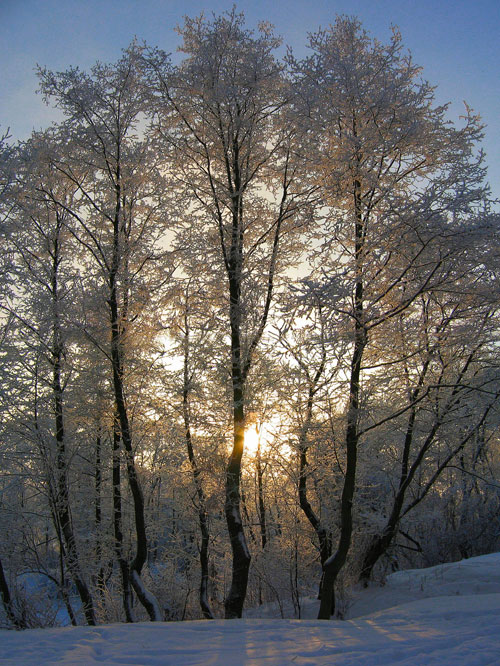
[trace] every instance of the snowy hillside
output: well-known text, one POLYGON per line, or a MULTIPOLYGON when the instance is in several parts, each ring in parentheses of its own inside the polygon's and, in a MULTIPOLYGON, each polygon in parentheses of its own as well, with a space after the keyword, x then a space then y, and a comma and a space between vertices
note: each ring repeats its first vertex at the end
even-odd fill
POLYGON ((348 621, 282 620, 255 619, 104 626, 0 632, 0 664, 22 664, 26 666, 57 664, 86 666, 99 663, 113 665, 168 666, 307 665, 321 666, 342 665, 417 665, 450 664, 467 666, 500 663, 500 554, 493 554, 427 569, 399 572, 389 577, 386 586, 359 591, 349 611, 348 621))

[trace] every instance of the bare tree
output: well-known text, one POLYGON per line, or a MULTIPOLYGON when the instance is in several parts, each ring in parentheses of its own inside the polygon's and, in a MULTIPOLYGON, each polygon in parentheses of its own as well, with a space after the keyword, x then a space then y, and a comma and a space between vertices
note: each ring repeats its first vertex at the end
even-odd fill
POLYGON ((116 65, 96 65, 89 75, 74 69, 58 74, 40 70, 41 89, 46 99, 53 99, 64 111, 68 119, 62 133, 72 152, 62 150, 54 162, 54 168, 75 187, 78 193, 78 207, 68 208, 68 214, 73 218, 72 233, 81 245, 90 274, 95 276, 98 290, 97 297, 106 303, 108 311, 109 350, 103 350, 110 362, 116 412, 135 514, 136 554, 129 566, 131 584, 152 620, 162 620, 162 612, 153 594, 146 589, 141 577, 148 551, 144 498, 134 454, 134 444, 127 395, 127 366, 136 360, 129 353, 134 331, 139 331, 139 323, 147 330, 145 318, 152 314, 152 303, 159 296, 161 284, 169 278, 165 263, 167 254, 161 245, 167 221, 159 202, 159 195, 165 187, 149 143, 138 137, 138 126, 145 112, 145 97, 141 81, 140 50, 133 44, 116 65))
POLYGON ((433 107, 433 88, 418 79, 420 71, 402 50, 401 37, 396 30, 387 46, 371 40, 356 19, 342 17, 329 29, 310 36, 313 55, 299 63, 290 58, 298 87, 297 108, 311 134, 310 165, 317 183, 322 187, 325 205, 330 211, 325 221, 326 240, 316 283, 309 286, 317 299, 319 284, 323 306, 331 312, 331 335, 342 335, 341 329, 349 331, 350 351, 344 370, 349 381, 345 409, 346 472, 341 501, 341 529, 337 549, 324 565, 325 582, 319 618, 330 617, 333 586, 347 558, 353 529, 353 509, 359 437, 364 358, 379 326, 405 312, 419 295, 452 279, 458 257, 465 258, 469 216, 473 216, 485 200, 485 190, 481 183, 484 173, 480 156, 473 153, 481 132, 477 119, 469 113, 463 129, 452 128, 445 118, 446 107, 433 107))
POLYGON ((15 199, 15 223, 9 241, 15 264, 14 270, 16 286, 12 297, 2 305, 3 312, 9 311, 21 336, 27 340, 33 356, 32 363, 41 394, 45 395, 45 401, 35 402, 33 428, 37 435, 47 475, 49 501, 56 530, 60 533, 65 563, 78 591, 87 622, 92 625, 96 623, 93 600, 82 570, 71 510, 69 487, 69 468, 70 454, 66 430, 65 407, 65 391, 72 371, 67 355, 70 333, 68 311, 75 294, 76 275, 72 262, 73 243, 64 223, 68 215, 66 208, 74 202, 75 190, 73 185, 62 180, 56 170, 51 168, 49 156, 52 145, 49 137, 35 136, 23 149, 19 158, 15 199), (48 414, 38 416, 42 405, 51 412, 50 426, 44 428, 40 422, 47 421, 48 414), (47 191, 57 193, 57 205, 47 191))
POLYGON ((283 111, 287 98, 287 91, 280 66, 272 56, 279 42, 267 25, 262 25, 258 37, 245 29, 243 17, 234 12, 209 21, 204 18, 187 19, 180 32, 184 40, 181 50, 188 55, 178 67, 172 68, 165 54, 155 50, 147 60, 157 89, 158 131, 163 141, 165 155, 175 178, 186 211, 184 219, 199 230, 200 240, 190 251, 203 253, 208 271, 214 271, 226 283, 221 295, 227 305, 227 329, 230 340, 230 376, 232 396, 233 445, 227 468, 225 512, 233 556, 232 582, 225 604, 226 618, 241 617, 247 586, 250 557, 242 522, 240 485, 245 427, 245 389, 254 354, 266 327, 277 279, 293 252, 293 247, 285 241, 293 229, 297 205, 296 166, 292 162, 290 146, 291 130, 283 124, 283 111))
MULTIPOLYGON (((399 476, 394 479, 394 488, 385 524, 379 532, 374 534, 364 554, 360 574, 361 581, 368 581, 376 563, 388 550, 399 531, 401 522, 427 495, 439 482, 444 471, 468 449, 475 445, 478 436, 490 421, 498 402, 498 371, 495 351, 496 341, 495 285, 490 283, 490 294, 486 298, 488 280, 481 269, 476 276, 472 270, 467 276, 467 283, 453 291, 424 294, 415 302, 407 319, 399 317, 392 322, 393 359, 388 360, 383 372, 398 377, 397 384, 392 381, 394 403, 375 391, 374 399, 386 402, 379 419, 374 411, 371 421, 361 431, 367 437, 378 428, 393 424, 395 428, 392 444, 401 431, 402 441, 400 447, 393 447, 389 474, 394 474, 394 451, 398 451, 399 476)), ((372 368, 371 384, 380 384, 380 368, 372 368)))

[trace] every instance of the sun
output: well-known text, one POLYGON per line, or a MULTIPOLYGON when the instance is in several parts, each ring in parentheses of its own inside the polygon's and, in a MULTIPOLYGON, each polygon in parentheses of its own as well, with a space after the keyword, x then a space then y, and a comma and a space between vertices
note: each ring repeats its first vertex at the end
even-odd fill
POLYGON ((248 454, 255 456, 259 447, 259 444, 261 444, 261 439, 259 431, 257 426, 252 424, 252 425, 246 428, 244 439, 245 449, 248 454))
POLYGON ((257 422, 248 425, 245 431, 245 437, 244 441, 245 445, 245 450, 248 455, 254 457, 258 454, 259 446, 261 451, 269 446, 272 442, 275 436, 275 432, 271 423, 261 423, 257 422))

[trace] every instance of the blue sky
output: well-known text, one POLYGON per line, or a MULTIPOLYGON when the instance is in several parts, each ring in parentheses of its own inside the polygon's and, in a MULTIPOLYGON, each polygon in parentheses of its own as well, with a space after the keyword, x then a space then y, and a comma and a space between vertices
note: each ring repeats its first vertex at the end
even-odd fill
MULTIPOLYGON (((490 171, 489 179, 495 196, 500 198, 500 0, 349 0, 256 0, 236 3, 238 10, 244 10, 250 28, 260 20, 269 20, 297 54, 305 54, 306 33, 333 22, 337 14, 357 15, 371 34, 385 42, 389 39, 391 23, 400 28, 405 46, 412 52, 415 62, 424 67, 424 77, 437 87, 436 96, 439 103, 451 101, 450 118, 456 122, 463 111, 463 99, 480 115, 486 124, 484 146, 490 171)), ((34 68, 37 63, 59 71, 74 64, 87 69, 97 60, 111 62, 119 58, 120 52, 134 37, 173 52, 179 43, 174 27, 181 23, 184 15, 195 16, 202 11, 220 13, 233 7, 233 0, 119 0, 0 0, 0 130, 10 127, 13 138, 26 138, 32 129, 46 126, 54 115, 35 94, 37 86, 34 68)))

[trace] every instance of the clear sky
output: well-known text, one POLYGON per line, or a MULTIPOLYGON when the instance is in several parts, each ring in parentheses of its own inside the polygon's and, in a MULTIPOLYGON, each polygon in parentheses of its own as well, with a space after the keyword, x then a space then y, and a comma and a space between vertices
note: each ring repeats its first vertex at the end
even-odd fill
MULTIPOLYGON (((400 28, 405 46, 412 52, 415 62, 424 67, 424 77, 437 87, 436 96, 439 103, 451 101, 450 116, 455 122, 463 111, 463 99, 480 115, 486 125, 484 144, 489 168, 489 180, 495 195, 500 198, 500 0, 248 0, 236 3, 237 9, 245 11, 248 27, 254 27, 259 20, 269 20, 298 55, 305 54, 306 34, 334 22, 336 14, 357 15, 370 33, 384 42, 388 42, 391 24, 400 28)), ((232 0, 0 0, 0 132, 9 127, 13 138, 26 138, 32 129, 44 128, 54 116, 35 93, 37 82, 34 70, 36 63, 60 71, 72 65, 86 69, 96 61, 113 62, 134 37, 170 52, 175 50, 180 40, 173 29, 181 23, 184 15, 195 16, 203 11, 220 13, 233 7, 232 0)))

